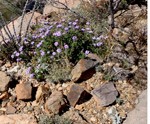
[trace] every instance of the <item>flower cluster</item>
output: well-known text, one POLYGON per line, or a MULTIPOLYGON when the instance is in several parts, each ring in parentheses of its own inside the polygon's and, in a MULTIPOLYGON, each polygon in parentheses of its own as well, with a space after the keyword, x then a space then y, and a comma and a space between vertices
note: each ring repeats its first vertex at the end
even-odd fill
POLYGON ((53 63, 57 64, 64 65, 65 61, 63 60, 67 59, 70 63, 75 64, 77 63, 79 59, 83 58, 90 53, 92 53, 101 54, 104 47, 104 41, 108 38, 102 35, 98 36, 94 36, 94 32, 91 28, 90 26, 90 22, 86 22, 85 25, 81 24, 80 20, 76 19, 77 20, 71 20, 67 21, 64 19, 58 22, 45 22, 47 21, 41 22, 41 23, 35 31, 23 39, 24 45, 18 44, 18 50, 13 52, 11 56, 12 58, 17 60, 18 61, 24 60, 25 55, 26 56, 31 56, 31 60, 29 60, 30 64, 31 67, 27 69, 27 73, 30 73, 30 77, 41 78, 42 76, 42 78, 46 75, 48 75, 50 70, 49 69, 53 68, 53 63))

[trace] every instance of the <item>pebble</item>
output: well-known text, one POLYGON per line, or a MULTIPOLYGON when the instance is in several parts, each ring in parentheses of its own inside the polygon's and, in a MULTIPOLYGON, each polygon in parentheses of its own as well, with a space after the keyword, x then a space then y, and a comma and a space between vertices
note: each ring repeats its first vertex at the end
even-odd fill
POLYGON ((93 122, 96 122, 98 120, 94 117, 92 117, 89 119, 93 122))

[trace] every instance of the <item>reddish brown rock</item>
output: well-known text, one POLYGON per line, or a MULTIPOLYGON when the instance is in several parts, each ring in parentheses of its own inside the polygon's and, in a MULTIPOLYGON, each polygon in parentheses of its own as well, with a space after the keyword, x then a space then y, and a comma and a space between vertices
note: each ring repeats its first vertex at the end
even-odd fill
POLYGON ((18 84, 15 89, 17 97, 17 99, 22 100, 28 100, 32 98, 32 88, 31 83, 20 83, 22 84, 18 84))
POLYGON ((75 84, 76 85, 72 85, 72 86, 69 93, 68 92, 67 98, 70 104, 70 105, 74 107, 77 103, 79 104, 83 103, 83 102, 88 100, 89 98, 90 100, 91 95, 87 92, 81 87, 79 85, 75 84))
POLYGON ((100 86, 97 88, 96 88, 91 92, 95 100, 96 102, 97 100, 97 103, 101 106, 107 106, 111 104, 115 101, 117 96, 118 96, 118 92, 115 87, 113 83, 109 82, 110 83, 106 83, 101 86, 100 86))
POLYGON ((92 77, 95 72, 95 66, 99 63, 90 59, 81 59, 74 68, 71 73, 72 77, 72 81, 76 82, 81 81, 87 80, 88 79, 92 77))
POLYGON ((0 116, 0 123, 3 124, 37 124, 36 120, 33 115, 27 114, 14 114, 12 115, 4 115, 0 116))
POLYGON ((62 112, 63 112, 63 111, 66 107, 67 106, 67 102, 62 93, 63 92, 55 91, 50 95, 50 99, 49 97, 45 104, 45 109, 48 113, 53 114, 58 114, 62 112))
POLYGON ((5 72, 0 71, 0 92, 3 92, 7 90, 8 88, 9 83, 10 81, 10 77, 8 76, 7 75, 5 72))

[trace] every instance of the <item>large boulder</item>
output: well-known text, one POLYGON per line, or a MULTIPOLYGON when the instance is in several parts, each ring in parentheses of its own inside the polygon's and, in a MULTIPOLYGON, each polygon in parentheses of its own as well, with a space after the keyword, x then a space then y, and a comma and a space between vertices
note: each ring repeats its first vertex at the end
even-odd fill
MULTIPOLYGON (((37 12, 34 12, 34 13, 33 17, 32 17, 32 12, 28 12, 30 13, 26 13, 23 20, 22 28, 22 32, 20 33, 24 34, 26 30, 28 25, 31 18, 31 16, 32 18, 30 25, 31 23, 31 25, 35 23, 36 23, 37 17, 41 16, 41 14, 37 12)), ((22 16, 19 17, 15 20, 9 23, 7 26, 9 29, 12 35, 16 34, 14 32, 14 30, 15 28, 15 31, 17 35, 19 34, 21 25, 22 16), (14 27, 13 29, 13 24, 14 26, 14 27)), ((7 33, 8 31, 7 29, 6 26, 3 28, 2 27, 1 31, 5 39, 8 39, 8 36, 4 29, 5 28, 6 28, 7 33)), ((1 43, 3 39, 1 35, 0 36, 0 41, 1 43)))
POLYGON ((134 123, 139 124, 147 124, 147 90, 144 90, 141 95, 140 95, 138 99, 139 103, 138 103, 133 111, 129 112, 129 113, 126 120, 125 120, 123 124, 136 124, 134 123))
POLYGON ((54 3, 56 4, 52 4, 50 3, 46 4, 43 10, 43 14, 45 15, 50 13, 54 11, 57 12, 63 12, 61 11, 66 9, 59 9, 62 8, 66 8, 67 7, 71 9, 74 8, 76 8, 82 3, 80 2, 87 1, 89 0, 56 0, 58 1, 54 3))

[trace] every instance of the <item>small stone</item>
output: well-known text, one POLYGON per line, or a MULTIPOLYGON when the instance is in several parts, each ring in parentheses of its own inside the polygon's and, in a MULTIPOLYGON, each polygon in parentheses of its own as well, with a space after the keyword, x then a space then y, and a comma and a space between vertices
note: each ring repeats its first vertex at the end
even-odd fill
POLYGON ((45 110, 49 113, 58 114, 62 112, 63 112, 63 111, 66 107, 67 106, 67 102, 62 93, 63 92, 58 91, 54 91, 50 96, 46 102, 45 105, 45 110))
POLYGON ((10 106, 7 106, 6 110, 6 114, 13 114, 17 111, 16 108, 12 107, 14 106, 8 105, 10 106))
POLYGON ((0 80, 0 92, 4 92, 4 91, 8 90, 8 86, 10 81, 10 77, 8 76, 7 75, 5 72, 0 71, 0 77, 1 75, 0 80))
POLYGON ((12 66, 10 62, 7 62, 4 66, 7 68, 11 67, 12 66))
POLYGON ((6 71, 9 73, 17 73, 20 67, 18 65, 9 70, 6 71))
POLYGON ((65 83, 63 83, 62 86, 63 88, 67 88, 69 84, 65 83))
POLYGON ((91 92, 95 100, 96 102, 97 100, 97 103, 101 106, 107 106, 111 104, 115 101, 117 96, 118 96, 118 92, 114 86, 114 84, 110 82, 108 83, 106 83, 101 86, 100 86, 97 88, 96 88, 91 92))
POLYGON ((16 88, 15 89, 17 97, 17 99, 22 100, 30 100, 32 97, 32 88, 31 83, 20 83, 22 84, 17 84, 16 88))
POLYGON ((8 92, 5 92, 0 95, 0 99, 3 100, 7 99, 9 96, 8 92))
POLYGON ((92 117, 89 119, 93 122, 96 122, 98 120, 94 117, 92 117))
POLYGON ((84 110, 83 109, 83 105, 76 105, 75 108, 76 109, 80 111, 84 110))
POLYGON ((37 103, 42 96, 43 94, 43 86, 39 86, 36 92, 36 97, 35 95, 36 101, 37 103))
POLYGON ((27 114, 14 114, 12 115, 2 115, 0 116, 0 120, 1 124, 37 124, 36 120, 33 115, 27 114))
POLYGON ((76 84, 72 85, 72 86, 69 93, 68 92, 67 98, 71 106, 74 107, 77 103, 82 102, 84 102, 84 100, 90 99, 91 95, 83 89, 83 88, 76 84))
POLYGON ((76 82, 80 81, 78 82, 86 80, 91 78, 96 71, 95 70, 95 66, 99 63, 95 61, 90 59, 81 59, 76 65, 74 68, 71 72, 72 77, 72 81, 76 82))

